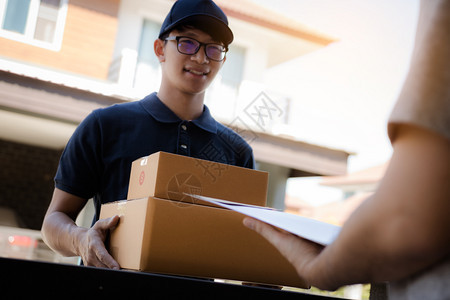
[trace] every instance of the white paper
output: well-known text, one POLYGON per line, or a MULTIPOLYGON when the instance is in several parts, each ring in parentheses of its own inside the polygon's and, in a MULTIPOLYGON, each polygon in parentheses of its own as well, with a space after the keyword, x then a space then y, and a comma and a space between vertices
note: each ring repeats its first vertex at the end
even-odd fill
POLYGON ((200 199, 246 215, 264 222, 284 230, 301 237, 322 245, 327 245, 333 242, 339 233, 340 227, 338 226, 293 214, 283 212, 268 208, 249 205, 198 195, 189 195, 192 197, 200 199))

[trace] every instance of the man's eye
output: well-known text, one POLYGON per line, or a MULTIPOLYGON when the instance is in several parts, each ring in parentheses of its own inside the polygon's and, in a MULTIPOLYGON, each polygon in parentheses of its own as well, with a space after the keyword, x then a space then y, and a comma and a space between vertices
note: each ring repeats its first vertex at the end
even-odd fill
POLYGON ((196 46, 196 43, 194 41, 190 40, 180 40, 180 44, 186 46, 196 46))
POLYGON ((224 48, 220 45, 209 45, 210 50, 211 50, 215 52, 223 52, 224 50, 224 48))

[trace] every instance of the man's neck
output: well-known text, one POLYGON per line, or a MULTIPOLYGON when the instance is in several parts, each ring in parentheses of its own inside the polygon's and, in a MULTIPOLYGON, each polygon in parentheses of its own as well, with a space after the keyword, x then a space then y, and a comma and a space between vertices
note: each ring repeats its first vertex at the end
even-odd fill
POLYGON ((192 94, 182 93, 178 91, 174 91, 168 92, 161 88, 157 94, 157 95, 160 100, 182 120, 194 120, 200 117, 203 112, 204 93, 198 94, 192 94))

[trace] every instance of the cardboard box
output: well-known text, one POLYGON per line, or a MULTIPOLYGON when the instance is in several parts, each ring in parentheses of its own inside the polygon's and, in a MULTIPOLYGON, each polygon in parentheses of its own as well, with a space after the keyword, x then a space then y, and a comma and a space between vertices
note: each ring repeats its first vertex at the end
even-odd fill
POLYGON ((254 205, 262 206, 266 205, 268 179, 268 173, 260 171, 189 157, 163 152, 158 152, 149 156, 135 160, 132 164, 127 200, 152 196, 166 199, 189 202, 194 201, 183 193, 202 195, 254 205))
POLYGON ((151 197, 140 199, 107 203, 102 206, 100 218, 107 218, 116 215, 120 215, 120 221, 118 226, 111 234, 109 250, 112 255, 123 268, 159 273, 210 278, 227 279, 305 288, 306 284, 297 274, 293 266, 279 253, 277 249, 263 238, 242 224, 244 215, 227 209, 208 206, 200 202, 194 204, 151 197))

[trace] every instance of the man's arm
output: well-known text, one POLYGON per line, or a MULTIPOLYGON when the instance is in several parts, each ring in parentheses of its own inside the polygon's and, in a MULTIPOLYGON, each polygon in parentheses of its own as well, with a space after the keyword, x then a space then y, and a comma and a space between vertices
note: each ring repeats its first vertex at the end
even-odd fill
POLYGON ((358 208, 344 225, 336 241, 325 248, 292 235, 281 232, 266 224, 247 218, 244 223, 265 237, 280 250, 296 268, 297 272, 312 285, 324 289, 332 290, 347 284, 396 280, 413 274, 447 257, 450 252, 450 236, 448 232, 450 221, 448 214, 450 210, 450 191, 448 183, 450 176, 450 144, 448 140, 434 133, 412 126, 404 125, 399 128, 398 136, 394 143, 394 152, 388 169, 375 194, 358 208))
POLYGON ((81 256, 85 265, 110 268, 118 269, 119 265, 109 254, 105 248, 104 242, 109 230, 114 228, 118 224, 119 218, 118 216, 96 222, 94 226, 90 229, 79 227, 74 223, 77 216, 88 200, 73 195, 56 188, 55 188, 52 200, 46 214, 43 222, 42 231, 43 238, 47 245, 55 251, 65 256, 81 256))

